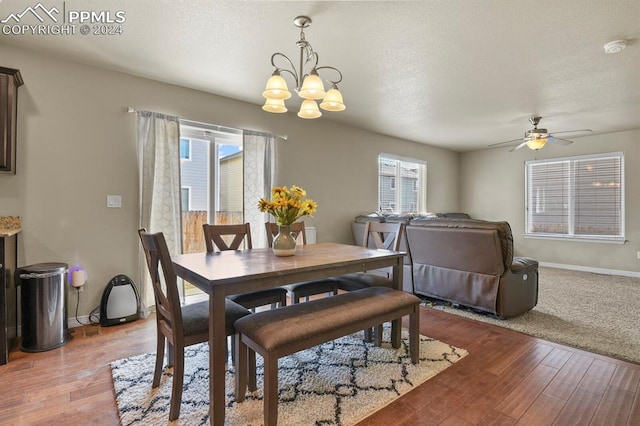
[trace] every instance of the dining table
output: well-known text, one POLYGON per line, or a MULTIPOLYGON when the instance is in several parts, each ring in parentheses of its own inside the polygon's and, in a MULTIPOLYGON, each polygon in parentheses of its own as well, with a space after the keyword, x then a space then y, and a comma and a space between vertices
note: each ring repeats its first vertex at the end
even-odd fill
MULTIPOLYGON (((276 256, 270 248, 257 248, 245 250, 193 253, 174 256, 172 260, 176 274, 209 295, 209 379, 210 401, 210 424, 224 426, 225 418, 225 364, 227 360, 226 349, 225 316, 225 297, 234 294, 249 292, 300 282, 384 268, 392 268, 393 287, 402 290, 403 257, 406 253, 338 243, 320 243, 297 246, 294 256, 282 257, 276 256)), ((401 331, 400 327, 393 327, 391 339, 394 347, 399 347, 401 331)))

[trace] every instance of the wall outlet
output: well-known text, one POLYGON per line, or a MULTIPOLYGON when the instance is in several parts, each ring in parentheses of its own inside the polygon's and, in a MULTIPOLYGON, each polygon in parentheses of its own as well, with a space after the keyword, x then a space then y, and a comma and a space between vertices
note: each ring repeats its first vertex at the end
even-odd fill
POLYGON ((640 260, 640 251, 638 251, 637 254, 637 259, 640 260))
POLYGON ((107 207, 110 208, 121 208, 121 196, 119 195, 107 195, 107 207))

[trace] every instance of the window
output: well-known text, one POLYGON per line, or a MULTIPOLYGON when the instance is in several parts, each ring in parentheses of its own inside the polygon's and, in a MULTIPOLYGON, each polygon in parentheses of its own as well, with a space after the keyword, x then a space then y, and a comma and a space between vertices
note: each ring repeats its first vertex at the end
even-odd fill
MULTIPOLYGON (((182 204, 183 210, 189 212, 198 222, 203 221, 207 223, 243 223, 243 165, 242 132, 215 126, 181 120, 180 157, 191 161, 181 163, 182 204)), ((188 221, 183 219, 183 226, 188 221)))
POLYGON ((382 212, 399 214, 410 213, 417 213, 426 211, 426 163, 419 160, 407 159, 403 159, 382 153, 379 157, 379 174, 378 197, 379 210, 382 212))
MULTIPOLYGON (((181 187, 183 253, 190 253, 204 250, 205 246, 202 224, 207 223, 223 224, 244 223, 243 200, 243 166, 242 131, 183 120, 181 120, 180 131, 180 171, 181 187)), ((185 284, 185 294, 189 296, 197 292, 193 286, 185 284)))
POLYGON ((190 139, 182 138, 180 140, 180 159, 183 160, 190 160, 191 158, 191 143, 190 139))
POLYGON ((624 242, 624 153, 618 152, 604 154, 545 160, 526 161, 525 168, 526 235, 531 236, 624 242))

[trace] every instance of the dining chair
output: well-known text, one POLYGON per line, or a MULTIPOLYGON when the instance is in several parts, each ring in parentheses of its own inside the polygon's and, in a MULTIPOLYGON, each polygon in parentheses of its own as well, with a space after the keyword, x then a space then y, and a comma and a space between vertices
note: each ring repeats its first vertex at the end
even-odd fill
MULTIPOLYGON (((169 417, 170 422, 179 418, 184 378, 184 347, 209 341, 209 300, 181 306, 177 285, 177 279, 163 233, 148 233, 143 227, 138 232, 144 250, 146 261, 152 282, 156 306, 157 346, 156 358, 152 388, 159 386, 163 368, 165 349, 167 344, 167 367, 174 367, 169 417)), ((232 301, 225 299, 226 336, 232 336, 236 334, 233 323, 238 319, 252 313, 249 310, 232 301)), ((236 371, 248 371, 250 382, 255 376, 255 371, 250 367, 256 364, 244 356, 236 356, 236 371)), ((236 388, 236 393, 246 391, 236 388)), ((256 355, 249 352, 250 359, 256 355)))
MULTIPOLYGON (((246 249, 252 249, 252 242, 250 224, 247 223, 243 224, 203 224, 204 235, 207 252, 214 252, 216 247, 219 251, 233 250, 239 250, 244 241, 246 249)), ((277 287, 253 292, 230 295, 227 298, 251 310, 261 306, 270 305, 272 309, 277 305, 281 307, 286 305, 286 301, 287 289, 280 287, 277 287)))
MULTIPOLYGON (((310 296, 321 294, 336 295, 338 292, 337 282, 332 279, 320 279, 322 280, 300 282, 281 286, 287 290, 292 304, 297 304, 303 297, 307 302, 310 296)), ((303 245, 306 245, 306 234, 304 221, 299 221, 292 224, 290 228, 291 233, 295 235, 296 241, 301 236, 303 245)), ((272 246, 274 237, 278 234, 278 224, 266 221, 265 226, 267 234, 268 247, 272 246)))
MULTIPOLYGON (((365 222, 364 235, 361 245, 369 248, 399 251, 402 234, 403 234, 404 224, 397 222, 365 222)), ((336 281, 338 289, 344 291, 352 291, 364 288, 378 286, 389 287, 393 287, 392 271, 388 269, 354 273, 340 276, 332 278, 336 281)), ((375 340, 377 345, 380 345, 382 334, 382 325, 375 327, 375 340)), ((365 330, 365 339, 371 342, 373 335, 371 329, 365 330)))
MULTIPOLYGON (((365 222, 364 235, 361 245, 365 247, 395 251, 400 251, 401 238, 403 234, 404 224, 392 222, 365 222)), ((351 291, 373 286, 380 286, 391 287, 393 283, 391 270, 387 269, 355 273, 334 277, 337 282, 338 290, 351 291)))

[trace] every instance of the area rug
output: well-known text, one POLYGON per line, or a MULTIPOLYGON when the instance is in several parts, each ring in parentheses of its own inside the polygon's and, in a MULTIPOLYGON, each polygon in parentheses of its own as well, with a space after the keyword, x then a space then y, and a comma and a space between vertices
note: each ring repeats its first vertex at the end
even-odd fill
POLYGON ((425 304, 432 308, 514 330, 550 341, 640 364, 640 278, 612 275, 545 267, 539 267, 539 294, 537 306, 532 310, 516 317, 502 320, 494 316, 431 301, 425 304))
MULTIPOLYGON (((279 425, 353 425, 450 366, 466 355, 466 351, 424 336, 420 340, 420 364, 412 365, 408 353, 408 335, 403 329, 401 348, 393 349, 389 342, 389 330, 385 329, 383 345, 379 347, 363 342, 361 332, 279 359, 279 425)), ((172 381, 172 369, 166 368, 159 387, 155 389, 151 388, 155 358, 155 352, 115 361, 111 365, 117 403, 122 425, 154 425, 167 423, 172 381)), ((209 423, 208 344, 199 344, 187 348, 185 352, 185 376, 180 418, 174 424, 187 425, 203 425, 209 423)), ((248 394, 244 402, 236 403, 233 392, 234 372, 231 365, 226 374, 226 425, 261 425, 263 418, 262 383, 263 375, 262 358, 258 356, 258 391, 248 394)))

